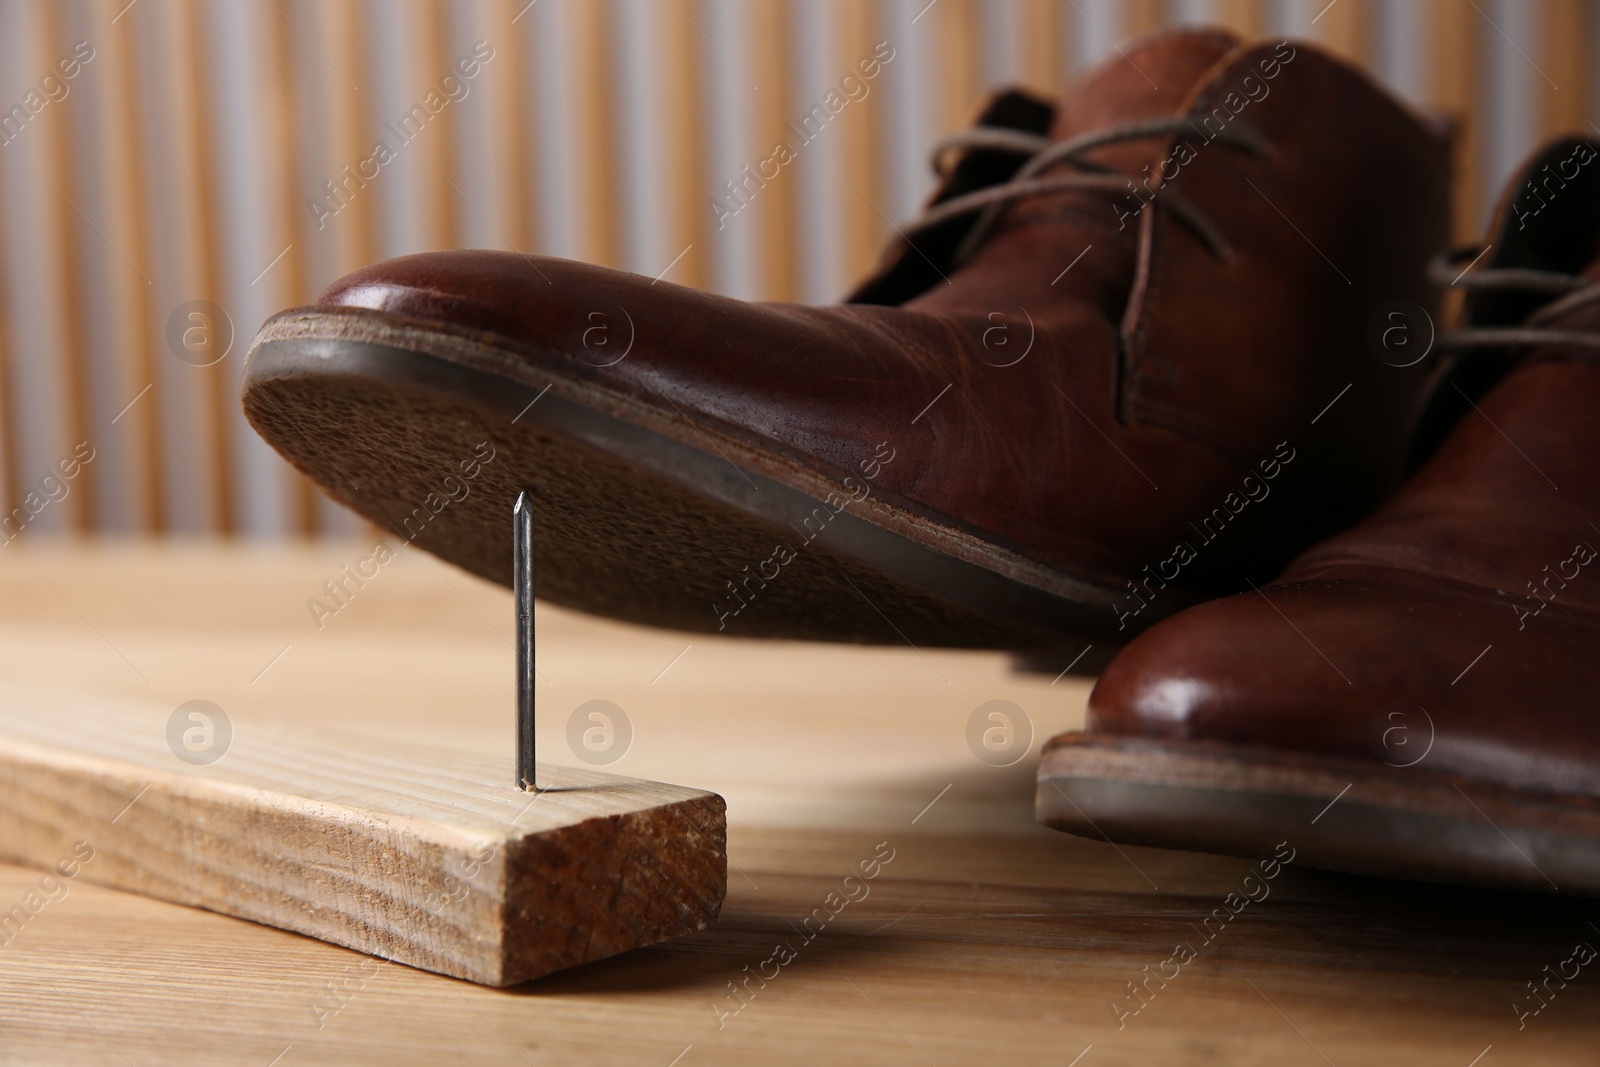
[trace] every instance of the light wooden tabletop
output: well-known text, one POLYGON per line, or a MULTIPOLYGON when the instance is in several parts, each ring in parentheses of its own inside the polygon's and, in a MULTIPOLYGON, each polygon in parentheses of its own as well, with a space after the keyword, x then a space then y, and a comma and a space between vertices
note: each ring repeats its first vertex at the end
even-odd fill
MULTIPOLYGON (((1472 1064, 1595 1063, 1600 1032, 1600 969, 1551 979, 1582 941, 1600 948, 1600 903, 1377 882, 1288 867, 1208 943, 1197 928, 1249 874, 1249 862, 1114 846, 1052 834, 1032 822, 1033 754, 1048 735, 1082 722, 1085 682, 1014 673, 1002 655, 747 643, 622 627, 553 610, 540 612, 541 759, 577 764, 567 742, 568 715, 587 700, 612 700, 632 723, 631 747, 608 771, 716 790, 728 799, 730 888, 720 925, 707 932, 500 992, 390 964, 293 934, 70 880, 0 947, 0 1064, 481 1064, 984 1063, 1472 1064), (980 761, 969 744, 969 718, 991 699, 1021 706, 1035 733, 1029 753, 1009 768, 980 761), (1198 950, 1182 968, 1168 962, 1181 942, 1198 950)), ((254 549, 211 545, 38 547, 19 542, 0 549, 0 678, 136 695, 171 705, 209 699, 230 716, 236 744, 267 723, 317 736, 381 736, 506 756, 512 744, 511 596, 410 550, 386 565, 340 609, 317 620, 306 604, 371 546, 254 549)), ((41 872, 0 866, 0 914, 41 888, 41 872)))

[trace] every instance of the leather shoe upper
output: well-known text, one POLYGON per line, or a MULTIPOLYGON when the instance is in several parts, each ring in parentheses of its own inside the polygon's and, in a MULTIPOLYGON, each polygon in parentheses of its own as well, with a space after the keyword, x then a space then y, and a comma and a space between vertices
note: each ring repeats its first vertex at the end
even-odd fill
MULTIPOLYGON (((1265 746, 1432 770, 1515 788, 1600 795, 1600 719, 1594 714, 1600 662, 1600 425, 1600 288, 1572 294, 1564 311, 1535 282, 1476 293, 1469 304, 1469 327, 1509 330, 1533 314, 1551 342, 1468 351, 1442 369, 1439 406, 1459 420, 1421 470, 1368 520, 1304 553, 1274 584, 1184 612, 1142 635, 1113 662, 1091 694, 1089 728, 1098 733, 1167 737, 1265 746), (1484 366, 1497 367, 1498 381, 1484 378, 1484 366)), ((1575 275, 1574 285, 1600 285, 1600 143, 1562 140, 1538 154, 1509 188, 1490 234, 1489 272, 1531 270, 1575 275)))
MULTIPOLYGON (((823 307, 747 303, 595 266, 511 253, 442 251, 379 263, 340 280, 321 297, 320 306, 364 308, 510 339, 529 362, 579 377, 763 453, 774 472, 796 465, 842 482, 885 441, 896 453, 873 487, 881 500, 953 533, 1129 596, 1109 628, 1136 628, 1186 598, 1230 591, 1244 560, 1274 570, 1315 540, 1356 520, 1398 481, 1426 382, 1422 367, 1400 372, 1373 359, 1364 337, 1373 310, 1388 300, 1435 306, 1424 264, 1446 239, 1446 143, 1353 67, 1302 43, 1245 44, 1215 31, 1158 34, 1090 71, 1058 106, 1012 92, 994 100, 979 127, 1066 139, 1155 117, 1186 116, 1187 131, 1107 144, 1045 172, 1113 175, 1123 188, 1051 191, 1006 202, 974 252, 960 260, 954 250, 973 224, 971 215, 899 243, 851 302, 823 307), (1229 528, 1161 583, 1172 595, 1147 614, 1131 583, 1144 572, 1166 568, 1197 517, 1218 511, 1229 528), (1166 198, 1189 205, 1224 243, 1214 247, 1166 198), (1224 129, 1258 134, 1265 151, 1243 151, 1224 129), (1350 393, 1322 420, 1317 413, 1345 391, 1350 393)), ((1007 180, 1023 160, 1004 148, 974 147, 957 160, 932 204, 1007 180)))

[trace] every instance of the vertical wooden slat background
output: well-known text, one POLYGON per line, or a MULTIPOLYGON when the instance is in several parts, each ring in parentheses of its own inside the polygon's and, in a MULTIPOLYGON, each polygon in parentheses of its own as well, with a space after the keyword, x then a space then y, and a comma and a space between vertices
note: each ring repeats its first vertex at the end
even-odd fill
MULTIPOLYGON (((180 170, 190 176, 185 191, 193 215, 185 257, 192 265, 194 298, 216 304, 224 298, 221 243, 228 224, 219 207, 219 184, 223 179, 225 161, 217 159, 212 93, 193 89, 215 83, 208 29, 211 13, 203 0, 188 0, 184 3, 168 5, 163 11, 166 28, 164 44, 171 49, 180 87, 175 96, 182 116, 176 132, 180 170)), ((195 370, 201 379, 201 403, 205 422, 200 438, 206 452, 207 524, 210 529, 230 535, 236 531, 229 423, 232 417, 233 385, 229 367, 219 362, 195 370)), ((197 325, 214 330, 220 326, 207 318, 197 325)))
POLYGON ((1248 35, 1309 37, 1386 77, 1418 106, 1459 116, 1455 236, 1473 240, 1519 145, 1563 131, 1596 131, 1597 0, 934 0, 390 0, 0 0, 0 110, 9 111, 81 39, 94 49, 94 60, 0 152, 0 505, 7 513, 79 439, 98 450, 68 499, 30 522, 30 533, 113 532, 282 536, 357 530, 295 474, 259 456, 236 407, 239 363, 263 312, 308 301, 335 276, 385 255, 474 244, 567 255, 766 299, 823 299, 842 292, 875 261, 895 219, 929 189, 924 162, 934 138, 966 122, 984 92, 1007 81, 1050 92, 1130 36, 1175 23, 1218 23, 1248 35), (331 217, 319 223, 309 203, 335 184, 481 39, 495 50, 465 98, 450 104, 331 217), (721 226, 711 205, 746 163, 754 169, 881 39, 896 51, 877 79, 721 226), (233 320, 234 350, 213 368, 189 367, 170 352, 168 318, 185 298, 213 301, 233 320), (226 63, 223 41, 244 42, 251 64, 226 63), (248 167, 254 196, 238 195, 248 167))
MULTIPOLYGON (((81 195, 73 168, 72 147, 78 131, 73 110, 64 108, 62 114, 40 131, 47 179, 53 193, 43 211, 50 224, 47 238, 55 247, 57 268, 56 292, 69 303, 83 273, 83 218, 75 204, 81 195)), ((66 403, 60 413, 65 440, 74 443, 86 439, 90 422, 89 405, 88 340, 84 315, 69 313, 62 316, 57 363, 66 403)), ((81 533, 92 529, 96 519, 92 488, 99 472, 86 468, 78 489, 65 503, 70 509, 72 527, 81 533)), ((41 66, 52 61, 51 47, 65 36, 58 6, 46 5, 36 26, 42 31, 34 51, 41 66)))
MULTIPOLYGON (((704 85, 699 58, 700 37, 687 17, 675 9, 673 0, 652 0, 658 5, 657 23, 661 31, 660 41, 663 84, 661 98, 665 116, 676 116, 663 137, 662 179, 664 184, 662 208, 668 219, 669 244, 674 250, 687 249, 667 280, 697 288, 707 285, 711 217, 703 202, 711 179, 703 161, 707 119, 699 104, 704 85)), ((516 0, 519 6, 527 0, 516 0)))
POLYGON ((1593 42, 1595 5, 1585 0, 1545 0, 1546 8, 1539 44, 1543 55, 1542 65, 1551 80, 1539 83, 1543 96, 1541 131, 1547 136, 1566 131, 1589 129, 1590 111, 1593 102, 1590 81, 1595 59, 1589 50, 1593 42))
MULTIPOLYGON (((16 403, 13 393, 11 370, 11 362, 13 357, 11 340, 8 262, 0 257, 0 501, 11 501, 20 498, 15 420, 7 416, 16 403)), ((7 246, 8 234, 4 210, 0 210, 0 250, 7 246)))
MULTIPOLYGON (((274 283, 271 288, 286 307, 312 299, 307 250, 311 233, 303 204, 304 145, 308 139, 299 129, 298 116, 303 113, 302 84, 296 61, 296 31, 289 17, 275 0, 258 13, 264 32, 268 87, 263 95, 266 114, 262 116, 269 139, 268 159, 277 161, 276 185, 278 196, 273 217, 273 247, 282 249, 281 257, 262 279, 274 283)), ((317 532, 316 493, 309 479, 292 475, 288 480, 287 529, 307 535, 317 532)))
POLYGON ((101 43, 94 43, 97 79, 79 87, 84 93, 99 92, 105 124, 95 135, 105 138, 109 191, 107 240, 117 255, 108 259, 106 248, 99 249, 117 295, 114 332, 122 342, 114 346, 113 360, 124 372, 120 380, 108 384, 121 387, 113 404, 118 432, 113 441, 128 452, 136 513, 124 528, 157 535, 167 530, 167 478, 163 459, 161 418, 152 397, 163 343, 152 278, 152 230, 146 210, 148 186, 139 148, 146 132, 139 101, 140 70, 148 60, 138 54, 134 25, 119 0, 97 0, 88 13, 94 24, 108 27, 101 43))
POLYGON ((527 0, 500 0, 489 16, 497 31, 501 63, 490 69, 495 111, 494 135, 501 145, 499 186, 502 198, 495 208, 505 240, 516 251, 531 252, 538 244, 535 215, 537 168, 533 165, 532 148, 538 138, 532 109, 521 107, 521 99, 527 84, 526 72, 531 53, 514 23, 527 0))
POLYGON ((576 112, 578 183, 577 195, 582 198, 582 258, 609 265, 621 266, 620 238, 617 232, 618 181, 623 177, 616 172, 616 115, 613 52, 608 43, 614 11, 609 3, 569 3, 568 22, 572 36, 566 47, 570 50, 574 90, 567 102, 576 112))
POLYGON ((1457 130, 1458 146, 1454 193, 1454 237, 1459 242, 1475 241, 1482 226, 1480 207, 1486 195, 1481 163, 1482 121, 1473 121, 1484 114, 1481 97, 1483 17, 1473 6, 1452 0, 1432 0, 1430 13, 1434 39, 1432 104, 1446 113, 1463 119, 1457 130))

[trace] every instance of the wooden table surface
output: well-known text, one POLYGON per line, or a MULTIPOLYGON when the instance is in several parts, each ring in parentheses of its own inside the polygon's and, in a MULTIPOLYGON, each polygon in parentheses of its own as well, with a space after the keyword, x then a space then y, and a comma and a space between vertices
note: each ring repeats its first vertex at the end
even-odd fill
MULTIPOLYGON (((634 629, 544 608, 540 613, 541 758, 571 763, 566 718, 583 701, 607 698, 626 711, 634 738, 613 772, 717 790, 729 801, 730 888, 720 924, 708 932, 497 992, 257 925, 72 881, 0 949, 0 1064, 94 1064, 597 1063, 692 1067, 717 1063, 1010 1064, 1503 1064, 1600 1062, 1600 965, 1550 983, 1541 1012, 1528 987, 1560 967, 1580 941, 1600 946, 1600 903, 1379 882, 1289 867, 1209 944, 1195 930, 1250 871, 1247 861, 1111 846, 1045 831, 1032 821, 1033 754, 1005 769, 982 763, 968 746, 968 717, 986 700, 1009 699, 1027 712, 1039 743, 1082 722, 1085 682, 1014 673, 1003 655, 752 643, 634 629), (1181 941, 1199 953, 1166 984, 1152 978, 1142 1011, 1119 1018, 1112 1005, 1138 1006, 1127 985, 1161 969, 1181 941), (846 873, 889 854, 858 900, 839 906, 846 873), (837 914, 810 941, 796 928, 818 907, 837 914)), ((230 716, 237 745, 268 723, 338 743, 380 735, 504 756, 513 742, 510 594, 406 550, 319 627, 306 602, 371 548, 355 542, 286 550, 197 544, 56 546, 15 543, 0 550, 0 677, 139 696, 170 706, 210 699, 230 716)), ((0 865, 0 913, 40 887, 40 872, 0 865)))

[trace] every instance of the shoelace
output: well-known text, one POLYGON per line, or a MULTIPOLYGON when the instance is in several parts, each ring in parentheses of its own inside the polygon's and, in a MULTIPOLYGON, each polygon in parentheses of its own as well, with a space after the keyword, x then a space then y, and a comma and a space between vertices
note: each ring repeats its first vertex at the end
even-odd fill
MULTIPOLYGON (((1145 120, 1113 127, 1061 141, 1022 131, 980 127, 948 137, 936 146, 931 160, 936 174, 946 177, 946 157, 959 150, 981 149, 1030 156, 1010 180, 938 203, 902 231, 907 235, 929 229, 955 217, 977 211, 979 215, 953 257, 957 265, 966 260, 985 238, 1006 205, 1020 198, 1071 190, 1097 190, 1124 195, 1131 184, 1127 175, 1086 158, 1087 152, 1113 144, 1192 131, 1191 118, 1180 115, 1145 120), (1062 162, 1078 168, 1076 172, 1040 177, 1041 172, 1062 162)), ((1161 204, 1189 228, 1218 259, 1226 259, 1230 250, 1224 237, 1199 209, 1156 177, 1154 204, 1161 204)), ((1264 158, 1270 151, 1269 141, 1253 126, 1236 120, 1208 139, 1264 158)))
POLYGON ((1431 279, 1439 284, 1473 290, 1562 294, 1529 316, 1519 327, 1462 327, 1438 339, 1438 347, 1462 349, 1558 345, 1600 348, 1600 331, 1550 328, 1544 324, 1575 309, 1600 302, 1600 284, 1568 273, 1522 268, 1490 268, 1465 271, 1453 277, 1452 270, 1464 259, 1475 259, 1483 251, 1474 245, 1449 251, 1435 259, 1430 266, 1431 279))

